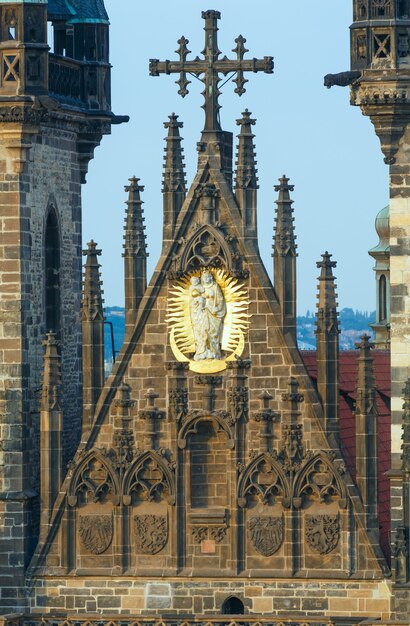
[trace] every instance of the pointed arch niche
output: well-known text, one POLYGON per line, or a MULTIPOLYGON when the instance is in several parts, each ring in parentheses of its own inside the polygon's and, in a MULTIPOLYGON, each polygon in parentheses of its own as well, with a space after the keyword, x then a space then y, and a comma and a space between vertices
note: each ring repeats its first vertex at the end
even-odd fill
POLYGON ((60 275, 61 263, 61 236, 60 227, 57 209, 54 204, 50 202, 46 212, 44 238, 44 251, 45 269, 44 274, 45 278, 44 289, 45 311, 45 330, 55 332, 59 337, 61 329, 61 279, 60 275))
POLYGON ((238 484, 238 503, 243 521, 241 525, 244 530, 243 540, 238 546, 246 545, 244 559, 246 570, 258 569, 263 570, 270 569, 271 571, 290 568, 290 555, 285 547, 291 545, 291 540, 286 541, 286 533, 290 539, 291 530, 290 495, 290 487, 288 479, 280 463, 268 453, 262 453, 252 460, 246 468, 241 473, 238 484))
POLYGON ((167 460, 155 451, 151 450, 140 454, 128 469, 123 481, 123 524, 125 545, 129 546, 128 565, 132 574, 137 575, 141 571, 165 571, 172 566, 172 555, 176 550, 176 515, 175 511, 176 491, 174 470, 167 460))
POLYGON ((233 504, 235 479, 235 465, 232 458, 234 439, 230 428, 228 417, 219 414, 211 413, 200 415, 191 415, 181 429, 178 441, 184 473, 184 512, 186 516, 186 567, 192 571, 203 568, 204 554, 209 567, 220 568, 222 558, 226 563, 231 557, 232 544, 231 537, 232 530, 229 518, 229 512, 233 504))
POLYGON ((298 530, 300 538, 299 543, 302 549, 297 555, 298 569, 305 571, 323 570, 345 572, 350 571, 352 565, 351 552, 355 534, 351 524, 346 487, 330 456, 326 453, 320 452, 312 457, 310 461, 304 465, 295 480, 293 491, 293 505, 298 512, 298 530))
POLYGON ((114 565, 117 552, 116 538, 117 516, 115 510, 119 503, 119 483, 117 475, 110 461, 101 450, 93 449, 87 453, 73 472, 68 489, 67 510, 62 526, 62 535, 65 546, 63 553, 63 566, 80 571, 89 569, 110 570, 114 565))

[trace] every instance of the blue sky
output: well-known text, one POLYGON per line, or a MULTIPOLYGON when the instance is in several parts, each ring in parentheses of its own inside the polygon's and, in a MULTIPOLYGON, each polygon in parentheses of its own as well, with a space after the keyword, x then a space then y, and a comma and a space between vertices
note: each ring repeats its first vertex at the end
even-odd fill
POLYGON ((388 173, 370 120, 362 116, 360 110, 349 105, 349 90, 338 88, 328 90, 323 87, 323 75, 349 69, 349 30, 352 9, 350 0, 254 0, 224 0, 208 5, 198 0, 159 0, 149 3, 132 0, 104 0, 111 19, 111 47, 113 106, 114 113, 131 115, 130 123, 113 128, 112 136, 104 138, 91 163, 83 197, 84 243, 92 237, 104 251, 101 259, 106 305, 123 305, 122 235, 126 195, 123 187, 134 173, 146 187, 143 195, 149 251, 149 276, 160 254, 162 207, 161 181, 165 130, 162 124, 174 110, 182 121, 188 184, 192 181, 196 165, 196 146, 203 124, 201 84, 190 84, 190 93, 184 100, 178 95, 173 76, 148 77, 148 58, 174 59, 178 37, 186 35, 193 58, 202 51, 204 40, 202 10, 212 8, 222 11, 218 44, 223 54, 231 56, 235 38, 240 34, 247 38, 248 57, 274 56, 275 70, 273 75, 257 74, 248 76, 247 91, 241 99, 233 92, 234 86, 230 82, 223 88, 221 117, 222 127, 237 134, 235 121, 246 107, 256 116, 255 137, 259 175, 259 240, 262 258, 272 276, 271 244, 276 194, 272 187, 284 172, 295 186, 293 195, 298 246, 298 310, 302 313, 316 306, 317 262, 324 250, 329 250, 338 264, 336 271, 340 306, 371 310, 375 308, 375 290, 372 260, 366 252, 378 242, 373 221, 378 211, 388 203, 388 173))

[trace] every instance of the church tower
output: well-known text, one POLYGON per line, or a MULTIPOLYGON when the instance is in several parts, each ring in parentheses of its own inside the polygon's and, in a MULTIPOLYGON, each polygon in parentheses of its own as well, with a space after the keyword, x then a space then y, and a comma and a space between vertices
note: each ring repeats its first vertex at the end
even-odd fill
MULTIPOLYGON (((370 118, 380 142, 384 160, 389 169, 390 185, 390 231, 389 235, 390 257, 390 331, 392 414, 391 438, 392 442, 392 469, 390 473, 392 488, 392 503, 402 501, 402 475, 401 471, 402 393, 410 372, 410 340, 408 330, 408 313, 410 305, 409 275, 410 265, 410 224, 408 218, 410 203, 410 162, 408 157, 410 141, 410 0, 353 0, 353 23, 350 28, 351 46, 351 71, 325 77, 325 84, 329 87, 334 84, 351 85, 351 104, 359 107, 364 115, 370 118)), ((392 537, 394 537, 402 516, 401 507, 392 506, 392 537)), ((407 602, 403 601, 396 615, 407 618, 410 607, 410 590, 401 592, 407 596, 407 602)), ((377 338, 382 333, 386 336, 387 326, 379 316, 375 329, 377 338)))
POLYGON ((24 572, 39 535, 40 459, 40 384, 43 354, 42 341, 47 331, 52 333, 61 358, 62 378, 61 402, 63 417, 61 428, 62 464, 63 469, 76 449, 81 431, 81 320, 80 316, 82 247, 81 188, 94 150, 113 123, 124 121, 112 115, 110 107, 110 68, 108 56, 108 17, 102 1, 74 0, 70 2, 51 0, 0 0, 0 206, 1 219, 0 270, 0 427, 2 446, 0 461, 0 517, 5 525, 0 534, 0 573, 2 590, 0 602, 2 610, 24 609, 26 601, 22 592, 24 572), (47 39, 49 21, 54 26, 54 42, 47 39), (6 551, 5 544, 12 542, 13 552, 6 551))

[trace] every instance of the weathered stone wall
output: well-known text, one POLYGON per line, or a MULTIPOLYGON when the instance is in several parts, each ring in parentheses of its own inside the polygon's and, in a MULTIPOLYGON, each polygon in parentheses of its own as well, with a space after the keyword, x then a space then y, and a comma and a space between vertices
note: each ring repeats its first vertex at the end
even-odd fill
POLYGON ((79 613, 100 613, 124 615, 170 615, 203 614, 211 616, 221 614, 222 603, 232 595, 243 601, 246 615, 258 614, 262 616, 301 616, 308 617, 318 615, 333 617, 337 616, 388 619, 390 608, 390 588, 386 582, 371 582, 319 580, 293 581, 280 580, 268 582, 256 579, 249 581, 185 579, 163 581, 156 579, 142 581, 124 577, 120 580, 98 578, 94 579, 77 578, 73 579, 38 580, 31 596, 31 604, 33 612, 65 611, 79 613))
POLYGON ((27 601, 18 586, 23 585, 23 572, 34 549, 38 534, 39 510, 39 398, 43 351, 41 343, 45 330, 45 223, 48 207, 53 204, 58 215, 61 237, 61 331, 64 392, 64 452, 65 463, 77 446, 80 429, 80 330, 79 309, 81 289, 81 216, 80 183, 76 134, 45 127, 33 129, 23 137, 17 124, 13 131, 21 138, 10 147, 10 128, 3 126, 0 133, 0 208, 1 222, 0 245, 0 446, 0 605, 4 610, 23 607, 27 601), (20 168, 20 160, 28 159, 20 168))

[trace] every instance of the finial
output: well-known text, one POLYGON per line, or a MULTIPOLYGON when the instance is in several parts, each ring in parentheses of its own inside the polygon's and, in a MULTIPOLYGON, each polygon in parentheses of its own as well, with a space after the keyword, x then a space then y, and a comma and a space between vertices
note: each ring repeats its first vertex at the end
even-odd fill
POLYGON ((360 336, 360 342, 356 342, 355 344, 355 348, 360 350, 363 351, 370 351, 373 347, 374 349, 374 345, 371 341, 371 336, 366 333, 364 333, 364 334, 360 336))
POLYGON ((269 408, 270 401, 274 398, 273 397, 267 390, 263 390, 258 396, 258 399, 260 399, 265 409, 269 408))
POLYGON ((279 181, 279 185, 275 185, 274 188, 276 192, 285 191, 294 191, 294 185, 288 185, 290 179, 289 179, 284 173, 282 177, 278 179, 279 181))
POLYGON ((252 113, 247 109, 245 109, 245 110, 242 114, 242 118, 237 119, 236 122, 237 125, 242 126, 241 131, 241 133, 244 133, 249 126, 257 124, 256 123, 256 119, 251 118, 252 113))
POLYGON ((328 253, 328 251, 325 252, 325 253, 321 255, 322 257, 322 261, 318 261, 316 264, 317 268, 321 268, 324 270, 330 270, 330 272, 326 271, 326 275, 332 275, 331 268, 335 268, 337 266, 337 262, 335 261, 331 261, 331 259, 332 255, 328 253))
POLYGON ((127 185, 124 187, 126 192, 143 192, 145 188, 144 186, 140 185, 139 184, 140 178, 135 177, 135 175, 129 179, 130 185, 127 185))
POLYGON ((101 249, 97 249, 97 243, 93 241, 95 240, 90 240, 87 244, 87 249, 83 250, 82 254, 85 256, 89 257, 96 256, 100 256, 102 253, 101 249))
POLYGON ((183 123, 182 121, 178 121, 179 116, 177 115, 173 112, 172 114, 168 116, 169 120, 168 122, 164 122, 164 127, 167 128, 171 129, 176 128, 183 128, 183 123))
POLYGON ((249 71, 271 73, 273 72, 273 61, 272 57, 245 60, 244 56, 248 51, 245 47, 246 40, 240 34, 235 40, 236 46, 233 50, 236 54, 236 59, 230 60, 226 56, 220 59, 220 52, 217 39, 218 27, 217 22, 221 16, 220 12, 215 10, 202 11, 202 17, 205 21, 205 46, 203 52, 204 59, 197 57, 193 60, 188 60, 189 51, 187 47, 189 40, 182 36, 178 41, 178 48, 176 52, 179 57, 179 61, 165 61, 161 62, 157 59, 151 59, 149 67, 151 76, 158 76, 162 73, 168 74, 173 73, 179 74, 179 78, 176 82, 179 88, 178 93, 184 98, 188 93, 188 86, 191 82, 188 78, 188 74, 197 78, 203 82, 205 86, 203 93, 205 101, 203 108, 205 112, 205 124, 204 131, 220 131, 219 111, 220 107, 218 99, 221 92, 218 87, 221 80, 220 76, 234 75, 233 81, 236 85, 235 91, 240 97, 245 91, 245 85, 247 81, 244 77, 244 73, 249 71))

